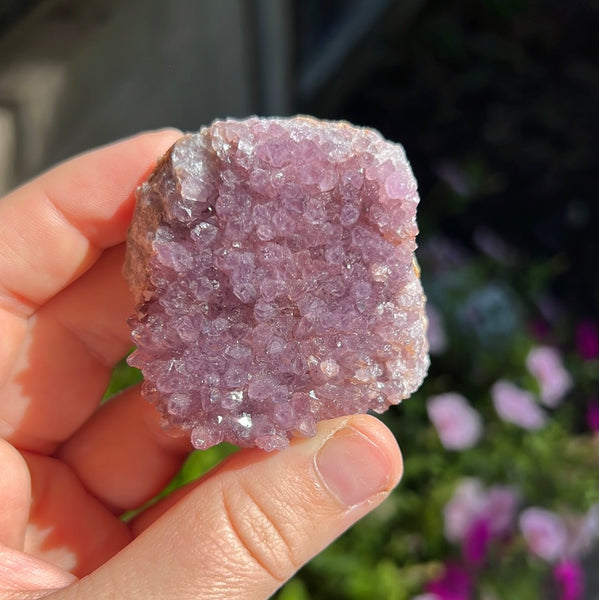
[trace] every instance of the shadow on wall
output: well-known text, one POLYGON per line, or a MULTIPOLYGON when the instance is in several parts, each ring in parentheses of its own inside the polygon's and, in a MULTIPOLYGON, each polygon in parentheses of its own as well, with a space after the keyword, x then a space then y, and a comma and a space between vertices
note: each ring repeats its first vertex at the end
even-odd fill
POLYGON ((243 116, 259 111, 264 104, 268 110, 285 113, 288 107, 287 83, 291 38, 288 34, 288 2, 226 0, 214 3, 184 3, 173 0, 134 0, 130 2, 94 0, 82 4, 72 0, 47 0, 0 39, 3 62, 0 71, 0 189, 6 189, 58 161, 83 150, 142 130, 167 126, 194 130, 218 117, 243 116))

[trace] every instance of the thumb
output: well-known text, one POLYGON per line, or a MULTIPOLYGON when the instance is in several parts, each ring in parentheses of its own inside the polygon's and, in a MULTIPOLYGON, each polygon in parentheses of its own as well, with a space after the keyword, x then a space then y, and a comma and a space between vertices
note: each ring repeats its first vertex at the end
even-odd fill
POLYGON ((54 595, 57 600, 102 598, 147 600, 163 598, 182 599, 266 599, 303 565, 356 521, 380 503, 399 480, 402 468, 400 452, 390 431, 374 417, 361 415, 322 422, 316 437, 294 441, 285 451, 269 454, 256 450, 239 452, 169 507, 156 505, 140 521, 155 519, 130 545, 92 574, 54 595))

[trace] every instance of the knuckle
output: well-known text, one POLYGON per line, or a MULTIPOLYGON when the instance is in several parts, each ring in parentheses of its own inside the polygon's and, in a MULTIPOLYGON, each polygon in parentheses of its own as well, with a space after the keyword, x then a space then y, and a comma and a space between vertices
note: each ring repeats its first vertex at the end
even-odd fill
POLYGON ((278 583, 282 583, 297 571, 300 565, 297 555, 297 547, 291 540, 295 539, 288 514, 282 511, 277 510, 276 503, 264 502, 247 484, 232 490, 222 489, 222 499, 227 525, 235 543, 263 570, 278 583))

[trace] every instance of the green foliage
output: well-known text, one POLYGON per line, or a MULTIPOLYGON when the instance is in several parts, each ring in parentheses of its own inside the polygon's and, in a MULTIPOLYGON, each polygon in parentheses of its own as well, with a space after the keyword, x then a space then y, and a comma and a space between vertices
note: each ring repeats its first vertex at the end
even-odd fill
POLYGON ((143 378, 141 371, 128 365, 125 357, 114 367, 109 384, 103 398, 103 402, 108 400, 116 394, 131 386, 141 382, 143 378))
POLYGON ((278 595, 278 600, 310 600, 310 596, 304 584, 300 578, 295 578, 288 582, 278 595))
MULTIPOLYGON (((461 561, 461 549, 444 538, 444 509, 463 477, 473 477, 486 486, 508 485, 518 491, 522 509, 534 505, 566 515, 580 515, 599 502, 599 486, 596 475, 599 464, 599 445, 586 429, 581 418, 588 396, 599 384, 599 360, 584 361, 577 356, 572 345, 574 322, 562 319, 553 323, 551 338, 544 341, 562 349, 566 365, 576 383, 561 406, 547 410, 548 424, 537 431, 529 431, 499 419, 493 406, 489 388, 499 379, 507 379, 538 396, 540 384, 525 367, 527 353, 540 342, 530 334, 530 324, 539 316, 536 300, 550 285, 559 268, 557 264, 520 263, 518 270, 483 255, 469 256, 450 269, 433 264, 425 247, 421 260, 428 296, 442 317, 447 337, 447 348, 433 360, 429 375, 421 389, 408 401, 381 416, 399 440, 404 455, 405 471, 402 483, 384 503, 313 560, 277 594, 278 600, 316 600, 334 598, 346 600, 408 600, 423 590, 427 583, 441 574, 447 561, 461 561), (427 397, 454 390, 464 394, 483 419, 485 433, 474 447, 460 451, 445 450, 425 410, 427 397)), ((550 567, 529 554, 516 529, 508 546, 491 545, 484 565, 477 569, 476 594, 534 600, 542 595, 550 567)), ((197 479, 237 449, 227 443, 205 451, 195 451, 159 497, 197 479)), ((140 381, 140 373, 122 361, 116 366, 106 398, 140 381)), ((123 515, 128 520, 139 511, 123 515)))
POLYGON ((166 494, 170 493, 171 491, 198 479, 227 457, 238 450, 236 446, 227 443, 223 443, 206 450, 200 450, 192 452, 184 464, 179 472, 166 488, 164 492, 166 494))
MULTIPOLYGON (((581 424, 580 414, 584 409, 589 390, 597 388, 599 361, 583 361, 574 353, 572 344, 574 322, 554 322, 552 338, 543 341, 565 350, 565 361, 576 384, 559 407, 547 410, 548 425, 534 432, 500 420, 492 404, 490 388, 498 379, 508 379, 538 396, 539 384, 524 365, 530 349, 541 343, 529 333, 531 323, 539 317, 536 298, 546 290, 559 269, 555 264, 520 264, 518 270, 481 255, 467 258, 460 267, 438 271, 421 259, 428 295, 443 317, 449 342, 443 354, 434 357, 429 375, 418 394, 381 417, 400 441, 406 463, 403 481, 380 508, 363 520, 303 569, 292 585, 302 582, 302 593, 315 600, 333 597, 350 600, 408 599, 422 591, 426 583, 442 572, 444 562, 461 559, 461 550, 445 538, 443 510, 461 479, 472 476, 487 486, 507 485, 518 491, 522 509, 534 505, 566 515, 581 515, 599 502, 599 483, 596 476, 599 465, 599 444, 581 424), (449 391, 461 391, 482 416, 485 434, 475 447, 458 452, 445 450, 425 411, 427 397, 449 391), (464 309, 469 306, 476 318, 470 319, 464 309)), ((543 596, 550 566, 529 555, 516 529, 508 547, 491 547, 485 565, 477 571, 477 594, 533 600, 543 596)))
MULTIPOLYGON (((429 296, 442 315, 448 335, 447 349, 434 359, 426 382, 412 398, 382 416, 401 444, 406 468, 401 484, 382 505, 303 569, 291 585, 298 586, 301 580, 302 596, 317 600, 333 597, 350 600, 383 599, 407 600, 423 590, 426 583, 440 574, 446 561, 461 560, 461 550, 445 538, 443 509, 463 477, 474 477, 486 486, 506 485, 518 491, 521 509, 534 505, 563 515, 582 515, 599 501, 599 485, 596 474, 599 463, 599 445, 585 429, 580 429, 579 413, 586 399, 584 390, 596 384, 598 361, 584 362, 571 351, 564 356, 576 384, 559 407, 547 410, 548 424, 533 432, 499 419, 492 404, 490 388, 498 379, 508 379, 537 396, 540 384, 527 369, 525 362, 530 349, 541 343, 528 333, 530 323, 538 316, 535 299, 556 272, 554 265, 522 264, 517 271, 484 256, 470 257, 459 267, 444 272, 434 271, 426 259, 422 260, 429 296), (478 411, 484 423, 484 435, 474 447, 460 451, 445 450, 425 410, 427 397, 449 391, 461 391, 478 411), (469 319, 464 307, 470 306, 476 318, 469 319), (528 288, 521 285, 523 281, 531 282, 528 288)), ((529 554, 516 528, 508 546, 491 546, 485 565, 477 570, 476 592, 491 597, 532 600, 542 596, 550 566, 529 554)), ((572 325, 555 324, 552 344, 568 350, 567 339, 560 341, 565 332, 572 340, 572 325)))

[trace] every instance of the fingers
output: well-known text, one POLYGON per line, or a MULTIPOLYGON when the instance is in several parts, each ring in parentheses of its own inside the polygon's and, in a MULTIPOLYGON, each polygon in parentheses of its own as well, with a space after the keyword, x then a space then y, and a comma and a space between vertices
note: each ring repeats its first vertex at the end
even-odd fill
POLYGON ((376 419, 365 415, 322 423, 315 438, 295 442, 285 451, 269 454, 257 450, 237 453, 212 475, 193 489, 146 529, 125 549, 91 575, 56 595, 57 599, 101 597, 153 600, 161 598, 246 599, 266 599, 303 564, 327 545, 353 523, 381 502, 399 479, 401 472, 401 456, 391 433, 376 419))
POLYGON ((20 453, 6 441, 0 439, 0 546, 22 550, 25 536, 25 530, 29 515, 31 492, 30 478, 26 463, 20 453))
POLYGON ((125 321, 134 303, 121 274, 124 246, 101 252, 123 241, 133 209, 135 187, 154 165, 157 159, 181 133, 170 130, 140 135, 73 159, 17 190, 0 202, 0 329, 4 335, 0 337, 0 435, 22 449, 51 453, 56 444, 70 436, 94 411, 107 383, 112 366, 126 351, 130 344, 125 321))
MULTIPOLYGON (((36 312, 37 321, 51 321, 59 323, 64 330, 64 334, 78 339, 87 352, 94 355, 98 361, 111 369, 116 362, 123 357, 132 344, 126 320, 132 313, 134 304, 133 297, 121 272, 125 254, 125 244, 120 245, 105 251, 93 268, 36 312)), ((75 365, 73 371, 79 372, 75 365)), ((60 345, 60 338, 55 345, 60 345)))
POLYGON ((156 409, 141 397, 139 386, 123 393, 106 404, 67 442, 57 451, 57 456, 68 464, 87 489, 104 503, 120 512, 138 507, 159 493, 180 468, 191 447, 188 437, 170 438, 163 430, 160 424, 160 417, 156 409))
POLYGON ((157 160, 181 134, 173 129, 140 135, 80 156, 59 166, 13 192, 0 203, 0 305, 16 313, 27 315, 71 283, 93 264, 103 249, 123 242, 132 215, 134 203, 133 191, 157 160))
POLYGON ((47 596, 49 591, 66 587, 76 580, 75 576, 51 564, 23 552, 17 551, 12 548, 0 546, 0 597, 14 600, 40 598, 47 596), (31 594, 34 590, 40 592, 31 594))
POLYGON ((84 488, 69 468, 56 459, 32 453, 23 453, 31 474, 31 507, 28 526, 25 534, 24 551, 33 556, 79 576, 85 575, 109 559, 130 541, 129 529, 84 488))
POLYGON ((12 374, 0 389, 0 435, 22 449, 41 452, 52 452, 56 444, 70 437, 96 409, 108 383, 113 365, 124 355, 131 344, 125 319, 132 310, 133 301, 120 272, 124 254, 124 246, 120 245, 105 252, 91 269, 28 319, 28 328, 23 340, 21 352, 14 365, 12 374))

